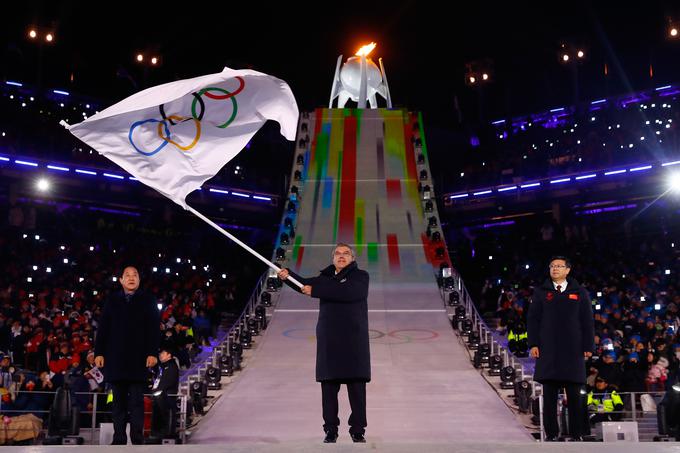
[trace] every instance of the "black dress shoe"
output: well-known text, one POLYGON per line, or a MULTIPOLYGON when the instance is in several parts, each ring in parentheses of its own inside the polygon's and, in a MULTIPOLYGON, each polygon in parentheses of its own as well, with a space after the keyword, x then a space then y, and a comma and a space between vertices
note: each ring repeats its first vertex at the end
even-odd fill
POLYGON ((331 432, 327 432, 325 437, 323 441, 325 443, 336 443, 338 436, 338 434, 339 433, 330 431, 331 432))
POLYGON ((351 439, 352 437, 353 442, 358 443, 365 443, 366 441, 364 434, 354 434, 350 433, 351 439))
POLYGON ((557 442, 560 440, 557 437, 553 436, 548 436, 543 440, 546 442, 557 442))

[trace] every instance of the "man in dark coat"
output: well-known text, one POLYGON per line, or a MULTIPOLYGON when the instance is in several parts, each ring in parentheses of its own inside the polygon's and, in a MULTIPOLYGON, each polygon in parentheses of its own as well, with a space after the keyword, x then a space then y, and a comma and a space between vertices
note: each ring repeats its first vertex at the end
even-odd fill
POLYGON ((155 442, 160 443, 164 437, 174 435, 174 428, 177 396, 179 383, 179 369, 171 347, 166 346, 161 348, 159 356, 160 362, 154 372, 155 376, 152 389, 153 399, 153 407, 151 427, 151 437, 155 438, 155 442))
POLYGON ((333 264, 322 270, 319 276, 311 278, 303 278, 286 269, 281 270, 278 275, 284 282, 290 274, 304 285, 301 289, 286 281, 289 286, 304 294, 320 299, 320 308, 316 331, 317 341, 316 370, 316 380, 321 383, 325 438, 323 442, 330 443, 337 441, 339 424, 337 396, 342 382, 346 385, 352 412, 349 418, 350 434, 354 442, 365 442, 364 434, 366 425, 366 383, 371 380, 367 301, 369 282, 369 274, 357 267, 352 249, 349 245, 340 243, 335 246, 333 253, 333 264))
POLYGON ((583 425, 585 404, 581 392, 586 379, 586 373, 584 357, 590 357, 594 348, 594 323, 589 293, 575 279, 567 277, 572 266, 567 258, 560 256, 550 259, 550 277, 543 285, 535 289, 528 316, 528 336, 531 357, 536 358, 534 379, 543 385, 544 405, 544 422, 547 441, 555 441, 558 435, 557 412, 557 403, 558 391, 563 388, 566 390, 569 412, 570 435, 575 440, 580 440, 583 433, 583 425))
POLYGON ((131 443, 136 444, 143 444, 143 424, 144 420, 143 407, 143 396, 148 369, 156 365, 160 338, 159 334, 160 316, 154 298, 139 289, 140 279, 137 269, 131 266, 125 268, 119 280, 123 290, 112 295, 104 307, 99 324, 95 346, 95 363, 103 372, 106 380, 111 383, 113 392, 113 409, 114 435, 112 445, 123 445, 128 442, 125 429, 129 414, 131 443))

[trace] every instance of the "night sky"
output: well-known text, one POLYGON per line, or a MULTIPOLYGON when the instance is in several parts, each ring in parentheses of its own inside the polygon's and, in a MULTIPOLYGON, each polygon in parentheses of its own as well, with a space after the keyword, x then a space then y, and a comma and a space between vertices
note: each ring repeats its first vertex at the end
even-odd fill
POLYGON ((277 2, 271 6, 265 2, 250 2, 249 6, 237 6, 237 2, 29 2, 3 9, 0 34, 3 51, 2 78, 32 84, 41 76, 44 87, 60 88, 114 102, 146 86, 220 71, 225 65, 235 68, 251 68, 280 77, 290 84, 302 110, 327 105, 337 55, 350 56, 363 44, 374 40, 379 45, 371 56, 384 58, 394 105, 424 112, 427 124, 439 128, 455 128, 459 117, 454 107, 456 97, 464 122, 486 121, 563 105, 574 101, 574 72, 557 61, 559 40, 567 40, 586 49, 587 59, 578 67, 579 100, 588 100, 679 81, 680 41, 672 42, 665 37, 668 18, 680 17, 680 7, 670 2, 637 2, 625 7, 625 2, 561 2, 562 7, 544 6, 554 2, 476 2, 476 7, 451 3, 445 12, 441 2, 277 2), (488 57, 493 63, 492 83, 480 91, 464 85, 464 63, 488 57), (55 30, 55 44, 41 47, 25 39, 30 24, 55 30), (145 70, 133 61, 137 52, 161 54, 162 67, 145 70), (653 64, 654 78, 649 77, 649 64, 653 64), (604 77, 605 62, 610 76, 604 77))

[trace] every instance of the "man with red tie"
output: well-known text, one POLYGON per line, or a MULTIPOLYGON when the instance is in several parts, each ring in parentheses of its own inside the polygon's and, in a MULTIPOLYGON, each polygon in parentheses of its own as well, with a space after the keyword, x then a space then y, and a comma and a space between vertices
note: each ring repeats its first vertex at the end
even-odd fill
POLYGON ((558 437, 557 410, 558 391, 565 388, 569 410, 569 429, 572 440, 582 440, 585 402, 582 391, 586 380, 586 373, 584 357, 590 357, 594 348, 594 323, 590 298, 587 290, 574 279, 568 276, 571 269, 571 262, 565 256, 557 256, 552 258, 549 265, 550 277, 542 286, 535 288, 528 316, 528 337, 530 349, 530 356, 536 359, 534 380, 542 384, 544 401, 544 422, 547 441, 555 441, 558 437))

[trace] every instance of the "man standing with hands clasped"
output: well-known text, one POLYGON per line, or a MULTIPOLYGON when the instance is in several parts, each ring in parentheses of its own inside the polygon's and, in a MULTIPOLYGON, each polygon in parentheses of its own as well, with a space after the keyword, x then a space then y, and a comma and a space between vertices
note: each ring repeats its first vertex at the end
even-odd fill
POLYGON ((528 337, 531 357, 536 358, 534 380, 543 384, 544 408, 545 441, 556 441, 558 437, 557 410, 558 391, 563 388, 566 390, 568 404, 570 435, 573 440, 582 441, 585 404, 583 388, 586 380, 586 373, 584 357, 590 357, 594 348, 594 324, 590 297, 586 289, 568 275, 571 269, 570 261, 566 257, 556 256, 551 259, 549 267, 550 277, 543 285, 535 289, 528 315, 528 337))
POLYGON ((123 290, 113 294, 104 307, 99 324, 95 345, 95 366, 104 369, 103 373, 106 381, 111 383, 113 392, 113 402, 112 415, 114 427, 113 445, 123 445, 127 443, 126 426, 129 419, 131 443, 136 444, 144 444, 143 427, 144 419, 143 396, 147 375, 147 369, 156 365, 160 338, 159 328, 160 320, 159 311, 152 297, 139 289, 140 281, 139 273, 135 267, 130 266, 125 268, 119 280, 123 290))
POLYGON ((323 417, 324 421, 325 443, 333 443, 337 441, 339 424, 338 411, 338 394, 341 384, 346 384, 352 413, 349 418, 350 436, 354 442, 365 442, 366 412, 366 383, 371 380, 367 301, 369 282, 369 274, 357 267, 352 249, 348 244, 338 243, 333 250, 333 264, 320 271, 319 277, 303 278, 284 268, 277 275, 294 289, 314 298, 320 298, 319 316, 316 330, 317 344, 316 367, 316 380, 321 383, 323 417), (300 289, 286 281, 289 275, 301 282, 304 286, 300 289))

